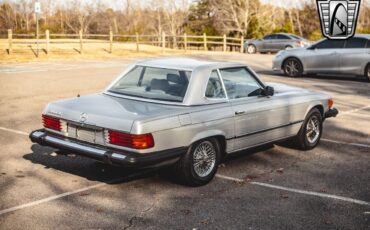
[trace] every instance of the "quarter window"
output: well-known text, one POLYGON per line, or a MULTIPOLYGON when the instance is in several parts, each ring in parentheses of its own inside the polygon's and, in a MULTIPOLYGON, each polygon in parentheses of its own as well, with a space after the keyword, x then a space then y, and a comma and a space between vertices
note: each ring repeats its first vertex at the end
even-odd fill
POLYGON ((346 41, 346 48, 364 48, 366 47, 367 39, 361 38, 351 38, 346 41))
POLYGON ((223 88, 222 83, 216 70, 212 71, 212 72, 208 82, 206 90, 205 95, 207 98, 219 99, 226 98, 225 93, 223 88))
POLYGON ((245 67, 240 68, 233 68, 221 69, 220 71, 229 99, 234 99, 248 97, 257 96, 261 95, 262 91, 262 87, 260 83, 256 79, 245 67))

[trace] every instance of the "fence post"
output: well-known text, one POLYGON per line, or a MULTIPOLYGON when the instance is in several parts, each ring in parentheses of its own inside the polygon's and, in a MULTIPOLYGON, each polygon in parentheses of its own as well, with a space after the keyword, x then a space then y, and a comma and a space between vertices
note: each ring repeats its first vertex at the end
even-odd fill
POLYGON ((240 50, 241 53, 244 53, 244 38, 245 37, 241 36, 240 50))
POLYGON ((136 33, 136 51, 139 52, 139 35, 140 34, 136 33))
POLYGON ((223 38, 223 52, 226 52, 226 47, 227 49, 226 44, 227 46, 226 42, 227 44, 226 36, 224 33, 223 38))
POLYGON ((10 29, 8 29, 8 53, 9 55, 12 54, 12 30, 10 29))
POLYGON ((114 31, 110 30, 109 35, 110 48, 111 49, 109 50, 111 54, 113 51, 113 32, 114 31))
POLYGON ((206 33, 203 33, 203 37, 204 51, 207 51, 207 38, 206 33))
POLYGON ((184 33, 184 49, 186 53, 187 51, 187 35, 188 34, 184 33))
POLYGON ((50 39, 50 35, 49 30, 47 30, 45 31, 46 45, 46 52, 47 56, 49 53, 49 49, 50 39))
POLYGON ((166 42, 166 37, 165 32, 162 32, 162 52, 165 52, 166 42))
POLYGON ((80 54, 84 53, 83 52, 83 33, 81 29, 79 32, 80 46, 80 54))

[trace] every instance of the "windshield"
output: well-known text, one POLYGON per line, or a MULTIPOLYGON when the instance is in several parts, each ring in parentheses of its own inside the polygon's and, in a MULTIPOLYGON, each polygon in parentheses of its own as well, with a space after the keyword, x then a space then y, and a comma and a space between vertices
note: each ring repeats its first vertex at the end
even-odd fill
POLYGON ((159 68, 140 66, 136 66, 113 85, 113 86, 107 91, 124 95, 150 99, 177 102, 182 102, 186 92, 190 78, 192 72, 188 71, 159 68))

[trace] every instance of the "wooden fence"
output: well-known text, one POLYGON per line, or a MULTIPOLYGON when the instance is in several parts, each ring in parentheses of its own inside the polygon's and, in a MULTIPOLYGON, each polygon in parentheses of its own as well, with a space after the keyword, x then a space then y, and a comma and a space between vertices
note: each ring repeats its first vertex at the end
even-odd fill
MULTIPOLYGON (((160 35, 148 35, 135 33, 135 35, 123 35, 115 34, 111 31, 107 34, 83 34, 81 30, 78 34, 51 34, 47 29, 44 34, 40 34, 38 44, 42 44, 45 44, 45 53, 48 54, 51 52, 50 48, 50 44, 56 44, 79 43, 79 53, 83 55, 84 49, 84 44, 99 43, 103 43, 107 44, 108 52, 114 53, 114 43, 132 43, 136 44, 136 51, 140 53, 140 45, 144 44, 157 46, 161 47, 162 52, 165 52, 165 48, 182 49, 186 52, 187 50, 194 49, 207 51, 221 49, 223 52, 232 51, 244 52, 244 37, 239 38, 227 37, 226 35, 220 36, 209 36, 205 34, 198 36, 184 34, 174 36, 163 33, 160 35), (72 41, 60 41, 60 39, 66 39, 64 38, 75 39, 72 41)), ((37 44, 34 40, 37 37, 33 34, 13 34, 9 28, 8 33, 8 54, 11 55, 13 51, 13 44, 29 44, 27 45, 37 44), (32 41, 18 41, 23 39, 32 39, 32 41), (17 42, 13 40, 17 38, 17 42)))

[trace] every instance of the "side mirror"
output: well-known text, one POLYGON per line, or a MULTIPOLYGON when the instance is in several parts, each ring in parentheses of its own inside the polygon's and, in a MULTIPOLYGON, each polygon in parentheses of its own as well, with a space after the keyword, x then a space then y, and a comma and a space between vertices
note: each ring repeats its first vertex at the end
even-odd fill
POLYGON ((263 95, 266 96, 273 96, 274 94, 274 88, 270 86, 266 86, 263 92, 263 95))

